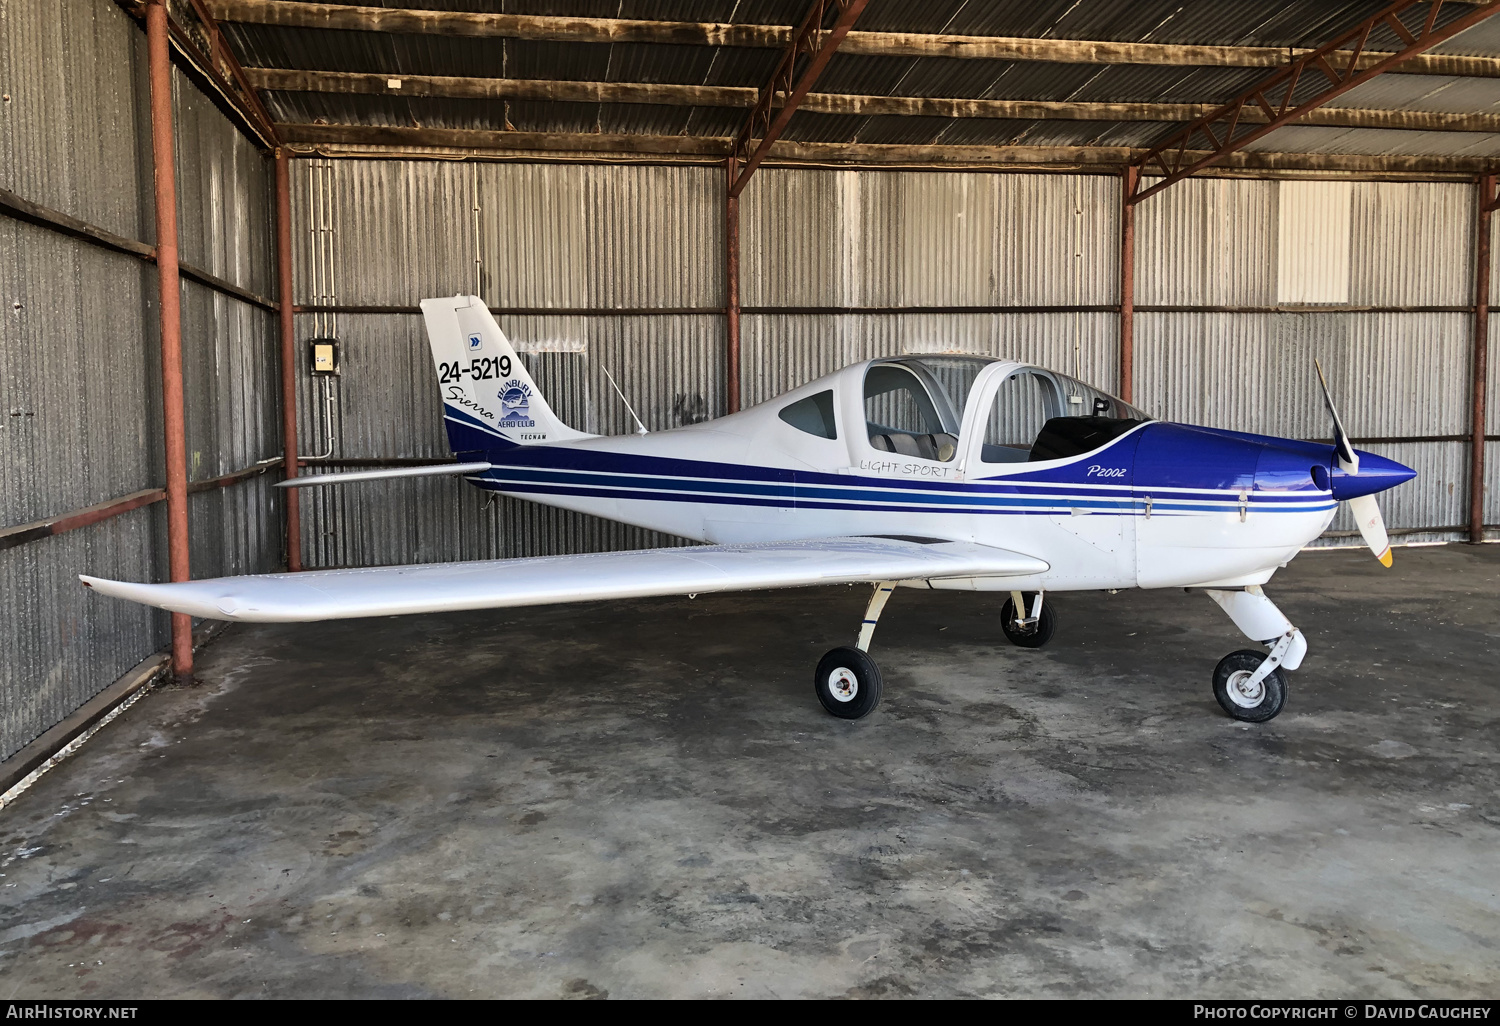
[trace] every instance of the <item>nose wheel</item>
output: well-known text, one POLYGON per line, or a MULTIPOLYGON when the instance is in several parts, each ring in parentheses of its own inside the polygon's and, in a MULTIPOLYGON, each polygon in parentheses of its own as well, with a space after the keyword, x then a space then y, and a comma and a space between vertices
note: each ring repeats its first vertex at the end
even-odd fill
POLYGON ((1278 666, 1263 674, 1259 670, 1268 657, 1266 653, 1250 650, 1239 650, 1224 657, 1216 667, 1213 678, 1213 688, 1216 699, 1225 712, 1235 719, 1250 722, 1265 722, 1275 717, 1283 708, 1287 692, 1287 676, 1278 666))

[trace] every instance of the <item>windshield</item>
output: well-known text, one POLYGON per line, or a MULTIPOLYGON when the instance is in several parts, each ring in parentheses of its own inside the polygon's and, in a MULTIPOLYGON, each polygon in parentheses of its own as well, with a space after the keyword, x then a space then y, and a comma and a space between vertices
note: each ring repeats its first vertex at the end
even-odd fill
POLYGON ((1064 396, 1065 408, 1059 415, 1069 417, 1090 416, 1143 422, 1152 419, 1142 411, 1107 393, 1074 378, 1057 372, 1049 372, 1061 387, 1064 396))
POLYGON ((1065 458, 1089 452, 1130 431, 1147 418, 1139 409, 1069 376, 1032 367, 1021 367, 1009 374, 997 387, 985 421, 980 461, 989 464, 1028 462, 1065 458))

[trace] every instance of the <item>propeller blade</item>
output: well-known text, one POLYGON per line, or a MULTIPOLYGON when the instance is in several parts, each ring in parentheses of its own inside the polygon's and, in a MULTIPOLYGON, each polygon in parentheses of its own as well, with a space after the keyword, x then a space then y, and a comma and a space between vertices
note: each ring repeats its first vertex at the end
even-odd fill
POLYGON ((1392 566, 1392 556, 1387 534, 1382 515, 1373 494, 1366 494, 1347 500, 1362 536, 1381 564, 1388 568, 1392 566))
POLYGON ((1323 370, 1319 361, 1315 359, 1315 366, 1327 408, 1332 418, 1334 430, 1335 442, 1340 468, 1350 474, 1358 474, 1359 459, 1350 442, 1334 404, 1323 370))

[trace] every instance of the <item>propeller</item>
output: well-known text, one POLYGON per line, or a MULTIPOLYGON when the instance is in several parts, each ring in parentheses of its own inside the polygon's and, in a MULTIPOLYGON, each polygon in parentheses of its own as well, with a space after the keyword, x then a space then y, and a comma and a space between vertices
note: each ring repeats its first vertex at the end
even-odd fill
MULTIPOLYGON (((1351 496, 1347 501, 1362 536, 1381 564, 1388 568, 1394 563, 1383 518, 1373 493, 1351 496)), ((1358 454, 1350 442, 1335 406, 1320 361, 1314 360, 1326 405, 1333 422, 1336 458, 1339 469, 1349 476, 1358 475, 1360 462, 1358 454)))

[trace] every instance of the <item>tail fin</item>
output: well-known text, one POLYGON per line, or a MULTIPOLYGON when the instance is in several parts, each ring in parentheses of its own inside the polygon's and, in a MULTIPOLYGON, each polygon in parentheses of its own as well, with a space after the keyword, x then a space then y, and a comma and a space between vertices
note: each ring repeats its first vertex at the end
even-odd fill
POLYGON ((480 451, 590 437, 567 426, 555 415, 481 299, 470 295, 426 300, 421 303, 444 406, 444 418, 451 449, 456 453, 480 451))

